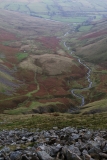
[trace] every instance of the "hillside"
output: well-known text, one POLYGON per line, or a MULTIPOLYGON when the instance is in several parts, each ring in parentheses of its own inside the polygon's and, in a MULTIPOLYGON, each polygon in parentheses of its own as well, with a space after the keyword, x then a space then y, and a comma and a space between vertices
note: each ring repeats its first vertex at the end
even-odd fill
MULTIPOLYGON (((11 109, 9 113, 16 114, 38 112, 50 112, 59 111, 64 112, 69 110, 70 107, 75 109, 75 105, 80 103, 80 100, 75 98, 71 95, 70 91, 73 86, 74 80, 78 79, 77 86, 79 82, 82 86, 87 85, 87 82, 82 85, 82 79, 85 79, 86 72, 86 68, 78 63, 78 61, 69 55, 67 49, 63 47, 63 35, 66 33, 70 26, 64 24, 64 23, 45 20, 38 18, 32 17, 11 11, 2 10, 0 13, 0 56, 1 65, 5 67, 7 72, 1 68, 0 81, 2 86, 0 89, 0 113, 4 112, 4 110, 11 109), (72 81, 70 80, 72 76, 72 81)), ((6 110, 5 113, 8 113, 6 110)))
POLYGON ((32 0, 34 1, 21 0, 17 1, 13 0, 0 0, 1 3, 0 8, 0 81, 0 119, 1 129, 20 128, 31 128, 50 129, 56 125, 60 128, 68 126, 79 127, 88 127, 94 129, 103 128, 107 128, 106 122, 107 120, 106 116, 107 110, 106 104, 107 102, 107 52, 107 17, 107 4, 106 0, 102 1, 100 0, 91 2, 90 0, 57 0, 32 0))
POLYGON ((0 61, 0 92, 5 94, 10 95, 14 92, 16 91, 16 90, 20 85, 20 80, 18 83, 17 79, 16 79, 13 77, 14 71, 13 71, 4 65, 3 66, 3 61, 0 61))
POLYGON ((82 41, 79 48, 78 47, 77 54, 84 57, 84 60, 91 62, 95 64, 103 65, 106 66, 107 62, 107 53, 106 55, 107 47, 106 43, 107 41, 107 37, 106 39, 107 33, 107 21, 106 19, 103 23, 103 21, 98 23, 93 24, 92 28, 91 29, 88 33, 84 34, 78 38, 78 39, 82 41))
POLYGON ((59 111, 64 112, 69 110, 74 111, 77 109, 74 107, 80 105, 80 99, 76 98, 70 93, 72 88, 82 88, 87 87, 88 83, 86 79, 86 75, 87 69, 83 66, 79 64, 77 60, 69 55, 67 49, 62 46, 64 42, 64 37, 67 42, 66 44, 71 47, 69 48, 72 50, 76 48, 75 54, 79 56, 88 62, 96 63, 94 67, 90 64, 92 68, 91 78, 93 83, 93 87, 89 90, 83 91, 79 91, 85 98, 85 103, 92 102, 106 97, 106 91, 105 87, 106 83, 106 70, 104 67, 106 63, 106 51, 104 54, 100 54, 100 49, 106 50, 106 43, 102 43, 106 40, 106 19, 101 21, 91 21, 87 26, 85 21, 82 25, 77 25, 77 27, 65 25, 64 23, 46 20, 40 18, 32 17, 11 11, 2 10, 0 13, 0 26, 1 30, 0 37, 1 57, 1 61, 3 65, 14 73, 11 75, 7 75, 2 70, 1 78, 1 82, 5 75, 8 84, 12 83, 11 87, 5 86, 4 82, 2 82, 0 106, 1 106, 1 112, 6 109, 13 109, 8 112, 14 114, 25 112, 25 113, 36 112, 44 112, 59 111), (64 35, 69 29, 71 33, 65 37, 64 35), (10 21, 10 16, 11 18, 14 12, 14 16, 10 21), (8 97, 8 91, 10 95, 8 97), (17 108, 14 111, 13 108, 17 108), (20 107, 17 109, 18 105, 20 107))
POLYGON ((0 8, 2 9, 14 11, 22 13, 36 17, 47 18, 60 21, 67 22, 75 22, 80 23, 85 21, 86 19, 87 21, 87 17, 90 19, 98 19, 107 14, 106 8, 107 4, 107 0, 103 0, 103 4, 101 0, 95 1, 97 0, 95 0, 91 2, 90 0, 60 0, 35 0, 31 1, 27 0, 17 0, 19 1, 11 0, 4 0, 6 1, 0 0, 0 8))
MULTIPOLYGON (((91 71, 92 88, 91 88, 88 90, 79 91, 83 96, 84 94, 85 98, 86 103, 89 103, 89 106, 86 112, 91 113, 90 110, 93 112, 99 112, 103 110, 99 101, 102 100, 102 102, 104 97, 104 101, 107 97, 106 81, 107 77, 107 44, 106 46, 107 40, 107 19, 104 19, 99 21, 94 21, 88 24, 84 23, 80 25, 77 26, 74 33, 71 33, 71 35, 69 35, 69 39, 67 42, 68 46, 74 51, 74 56, 79 56, 83 62, 87 64, 88 65, 91 71), (100 105, 100 107, 97 107, 97 100, 100 105), (94 107, 96 111, 93 111, 94 109, 94 107), (90 102, 95 102, 95 104, 93 103, 90 102)), ((82 111, 85 112, 85 110, 82 111)), ((106 104, 105 107, 106 109, 106 104)))

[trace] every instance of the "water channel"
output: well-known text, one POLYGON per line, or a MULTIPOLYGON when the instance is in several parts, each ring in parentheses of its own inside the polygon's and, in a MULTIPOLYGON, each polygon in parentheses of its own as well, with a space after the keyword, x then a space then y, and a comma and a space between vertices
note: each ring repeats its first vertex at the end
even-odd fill
MULTIPOLYGON (((85 97, 82 95, 75 93, 78 91, 82 91, 90 89, 92 86, 92 82, 90 77, 91 75, 91 70, 85 63, 81 61, 81 59, 77 57, 78 62, 82 65, 87 68, 88 71, 87 72, 86 78, 89 84, 86 88, 78 89, 80 88, 76 89, 78 88, 75 89, 75 88, 71 90, 72 95, 77 98, 81 99, 81 102, 80 107, 85 105, 85 97)), ((66 45, 66 42, 64 42, 65 49, 66 47, 69 52, 70 49, 71 48, 66 45)), ((70 33, 66 32, 68 33, 64 34, 64 37, 70 33)), ((72 52, 71 53, 72 55, 72 52)))

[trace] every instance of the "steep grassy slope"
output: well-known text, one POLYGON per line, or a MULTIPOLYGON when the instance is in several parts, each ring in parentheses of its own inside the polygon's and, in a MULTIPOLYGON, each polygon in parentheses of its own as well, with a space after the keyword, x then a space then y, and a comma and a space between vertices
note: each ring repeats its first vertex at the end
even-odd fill
POLYGON ((107 21, 103 22, 94 24, 90 32, 79 37, 79 40, 81 40, 80 47, 78 47, 77 52, 78 55, 83 56, 85 60, 91 62, 95 64, 102 64, 106 66, 107 62, 107 36, 106 38, 107 34, 107 21))
MULTIPOLYGON (((62 35, 63 31, 65 32, 66 28, 67 27, 63 24, 59 22, 57 22, 46 20, 39 18, 33 17, 26 15, 18 13, 11 11, 1 10, 0 15, 0 28, 7 30, 5 31, 10 31, 10 32, 15 34, 17 39, 21 36, 21 37, 25 37, 29 36, 29 39, 33 37, 34 38, 41 36, 58 36, 62 35)), ((8 38, 6 37, 8 42, 8 39, 10 43, 10 39, 11 41, 13 37, 8 37, 8 38)), ((3 32, 2 34, 4 34, 3 32)), ((5 35, 6 36, 6 32, 5 35)), ((2 38, 3 40, 3 37, 2 38)))
POLYGON ((106 106, 107 102, 107 99, 104 99, 90 103, 86 105, 81 108, 81 114, 92 114, 104 112, 107 112, 107 104, 106 106))
POLYGON ((78 25, 76 28, 76 30, 77 32, 71 34, 71 36, 69 36, 68 44, 71 48, 72 50, 76 51, 75 54, 79 56, 85 60, 85 61, 93 63, 97 65, 103 66, 102 65, 106 67, 107 61, 107 20, 106 18, 102 20, 94 22, 94 21, 88 24, 78 25))
POLYGON ((14 92, 15 94, 16 89, 20 86, 20 82, 19 82, 12 76, 14 71, 11 70, 7 67, 3 65, 3 61, 1 61, 0 64, 0 92, 4 94, 10 95, 14 92))

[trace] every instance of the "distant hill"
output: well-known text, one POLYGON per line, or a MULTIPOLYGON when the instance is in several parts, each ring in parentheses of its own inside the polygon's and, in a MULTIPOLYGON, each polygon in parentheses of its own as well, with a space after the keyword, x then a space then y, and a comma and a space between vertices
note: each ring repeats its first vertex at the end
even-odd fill
POLYGON ((86 0, 47 0, 31 0, 33 1, 25 0, 20 0, 16 1, 12 0, 4 0, 6 1, 0 0, 0 8, 3 9, 24 13, 28 15, 29 15, 37 17, 47 18, 60 21, 68 22, 78 22, 78 23, 82 22, 87 19, 87 15, 89 18, 92 17, 97 19, 100 18, 103 14, 103 16, 107 15, 107 10, 106 5, 107 7, 107 1, 105 0, 103 0, 103 4, 101 0, 92 0, 94 1, 86 0), (73 18, 76 17, 76 19, 73 18))
POLYGON ((105 18, 105 21, 100 21, 96 23, 92 24, 94 25, 92 26, 90 31, 87 32, 89 33, 84 33, 80 35, 77 41, 78 41, 79 46, 77 48, 77 54, 82 57, 84 57, 82 58, 88 62, 91 62, 95 64, 98 64, 102 66, 102 65, 106 67, 107 67, 107 21, 105 18))

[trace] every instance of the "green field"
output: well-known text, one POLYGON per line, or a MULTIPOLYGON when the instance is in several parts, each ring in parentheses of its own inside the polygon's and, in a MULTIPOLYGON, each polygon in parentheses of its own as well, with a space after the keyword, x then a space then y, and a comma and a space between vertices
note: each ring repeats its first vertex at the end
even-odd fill
POLYGON ((88 25, 90 26, 81 26, 79 29, 80 32, 85 32, 89 31, 92 27, 92 25, 88 25))
POLYGON ((70 23, 68 22, 73 23, 81 23, 87 20, 87 17, 63 17, 55 16, 54 15, 53 20, 64 22, 70 23))
POLYGON ((16 58, 17 56, 18 61, 20 61, 28 57, 28 53, 21 52, 23 53, 17 53, 16 58))

